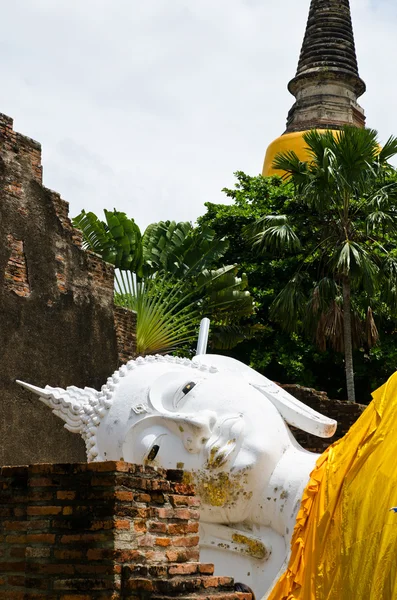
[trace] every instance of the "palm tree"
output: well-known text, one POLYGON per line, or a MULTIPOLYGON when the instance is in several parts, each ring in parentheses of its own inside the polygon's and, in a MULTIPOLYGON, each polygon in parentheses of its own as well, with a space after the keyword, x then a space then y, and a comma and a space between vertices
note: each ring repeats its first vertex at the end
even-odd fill
POLYGON ((115 265, 115 304, 137 311, 137 352, 142 355, 168 352, 192 343, 197 333, 199 323, 202 316, 212 316, 212 339, 217 341, 217 347, 227 348, 255 334, 255 328, 240 325, 241 318, 251 315, 255 306, 247 289, 247 279, 244 274, 239 277, 236 265, 226 265, 216 269, 212 267, 223 256, 229 244, 224 240, 216 238, 214 232, 208 228, 198 231, 189 223, 162 222, 149 225, 143 234, 135 222, 122 212, 105 210, 106 222, 100 221, 95 214, 83 211, 74 221, 74 225, 83 231, 85 248, 99 254, 107 261, 115 265))
POLYGON ((364 343, 370 347, 378 338, 371 305, 387 302, 392 311, 397 312, 397 258, 391 250, 393 237, 397 232, 397 185, 392 176, 393 170, 388 161, 397 153, 397 138, 391 137, 381 149, 376 131, 345 126, 341 131, 320 133, 314 130, 304 134, 308 155, 308 161, 301 161, 293 151, 277 154, 273 164, 274 168, 284 171, 284 178, 292 181, 295 187, 296 195, 289 208, 288 214, 266 216, 259 220, 251 232, 259 249, 267 248, 277 252, 291 251, 300 257, 300 265, 296 273, 272 304, 271 315, 287 329, 294 330, 300 327, 312 332, 319 346, 323 347, 327 341, 344 352, 347 392, 349 401, 355 401, 353 358, 353 347, 364 343), (302 233, 310 238, 310 243, 303 248, 300 237, 302 233), (364 318, 363 301, 367 304, 364 318))

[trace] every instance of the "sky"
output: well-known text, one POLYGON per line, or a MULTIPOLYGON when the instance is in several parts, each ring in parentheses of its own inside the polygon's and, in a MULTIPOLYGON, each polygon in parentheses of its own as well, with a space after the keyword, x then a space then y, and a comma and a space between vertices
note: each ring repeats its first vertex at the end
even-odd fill
MULTIPOLYGON (((3 0, 1 11, 0 51, 0 111, 14 118, 14 129, 42 143, 44 184, 62 195, 70 204, 70 215, 75 217, 83 208, 102 217, 104 208, 123 210, 144 229, 149 223, 161 220, 192 221, 205 212, 204 202, 229 202, 221 190, 234 185, 234 171, 242 170, 251 175, 260 174, 267 145, 284 131, 286 115, 294 100, 285 87, 295 73, 309 9, 310 0, 103 0, 3 0)), ((350 0, 360 74, 367 84, 367 93, 358 100, 366 112, 368 126, 377 129, 382 142, 397 131, 395 57, 397 53, 397 3, 393 0, 350 0)))

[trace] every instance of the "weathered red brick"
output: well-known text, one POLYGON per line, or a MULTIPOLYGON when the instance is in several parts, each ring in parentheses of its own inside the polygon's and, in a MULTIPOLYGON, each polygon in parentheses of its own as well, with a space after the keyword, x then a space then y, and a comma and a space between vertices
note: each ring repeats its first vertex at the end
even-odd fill
POLYGON ((155 544, 156 546, 167 547, 171 545, 171 539, 166 537, 155 538, 155 544))
POLYGON ((76 496, 76 491, 70 491, 72 490, 67 491, 63 490, 64 491, 58 491, 56 495, 58 500, 74 500, 76 496))
POLYGON ((186 564, 181 564, 173 565, 168 568, 168 573, 171 575, 179 575, 192 574, 197 573, 199 565, 196 563, 184 563, 186 564))
MULTIPOLYGON (((134 524, 134 531, 138 533, 145 533, 147 530, 147 526, 145 521, 136 521, 134 524)), ((155 531, 155 532, 157 531, 152 529, 149 531, 155 531)), ((161 525, 165 525, 163 524, 158 524, 161 525)))
MULTIPOLYGON (((148 525, 148 530, 153 533, 166 533, 167 531, 167 524, 162 522, 154 521, 150 521, 148 525)), ((147 525, 146 524, 143 520, 141 523, 145 523, 145 527, 147 525)), ((135 523, 136 527, 137 523, 135 523)))
POLYGON ((119 519, 114 521, 114 528, 116 529, 120 529, 129 530, 130 528, 131 522, 127 520, 123 520, 119 519))
POLYGON ((133 493, 129 491, 116 491, 115 494, 115 498, 116 500, 125 501, 130 501, 130 503, 133 499, 133 493))
POLYGON ((199 572, 203 574, 207 574, 212 575, 214 572, 214 566, 213 564, 209 564, 201 563, 198 565, 199 571, 199 572))
POLYGON ((154 588, 152 580, 144 578, 134 578, 129 581, 126 586, 128 590, 133 591, 138 591, 152 592, 154 588))
POLYGON ((29 481, 29 486, 34 487, 42 487, 55 486, 56 484, 52 479, 43 477, 39 477, 35 478, 31 478, 29 481))
POLYGON ((62 511, 62 507, 60 506, 29 506, 27 509, 27 514, 30 516, 56 515, 61 513, 62 511))
POLYGON ((172 544, 176 547, 188 547, 197 546, 199 542, 199 536, 186 536, 184 537, 174 538, 172 544))

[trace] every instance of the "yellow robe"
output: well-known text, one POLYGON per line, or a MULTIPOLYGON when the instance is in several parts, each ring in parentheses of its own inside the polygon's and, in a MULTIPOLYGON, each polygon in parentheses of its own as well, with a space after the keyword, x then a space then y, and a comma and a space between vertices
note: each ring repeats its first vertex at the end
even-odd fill
POLYGON ((373 400, 345 437, 332 445, 320 456, 303 495, 291 543, 291 556, 287 571, 281 577, 269 596, 270 600, 397 600, 397 514, 389 510, 397 505, 397 372, 386 383, 373 394, 373 400))

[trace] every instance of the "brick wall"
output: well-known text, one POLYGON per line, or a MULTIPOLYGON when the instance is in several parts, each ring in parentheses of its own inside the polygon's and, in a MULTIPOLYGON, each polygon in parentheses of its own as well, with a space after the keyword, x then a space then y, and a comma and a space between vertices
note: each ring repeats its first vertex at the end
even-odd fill
POLYGON ((73 227, 68 214, 68 203, 58 194, 42 185, 41 144, 14 131, 12 119, 0 113, 0 392, 0 464, 30 464, 34 462, 75 462, 86 458, 82 439, 66 431, 61 421, 52 415, 45 406, 14 383, 17 378, 42 386, 49 385, 65 387, 72 384, 82 387, 87 386, 99 389, 120 363, 133 356, 134 346, 128 343, 128 334, 133 338, 134 315, 123 317, 123 327, 116 326, 113 311, 113 267, 94 254, 83 251, 81 247, 81 233, 73 227))
POLYGON ((100 463, 64 465, 35 465, 28 467, 5 467, 0 472, 0 600, 113 600, 135 598, 159 600, 170 597, 189 598, 205 598, 209 600, 250 600, 250 594, 238 594, 233 591, 233 579, 226 574, 222 577, 213 575, 213 566, 199 563, 198 536, 199 502, 192 487, 181 483, 183 471, 167 471, 121 463, 100 463))
POLYGON ((114 315, 118 348, 119 364, 123 364, 136 357, 136 336, 137 316, 135 312, 115 305, 114 311, 114 315))
POLYGON ((326 439, 318 438, 295 428, 291 428, 298 442, 307 450, 314 452, 322 453, 330 444, 344 436, 357 419, 360 417, 366 406, 359 404, 346 401, 334 400, 328 399, 326 392, 319 392, 313 389, 291 384, 281 385, 287 391, 295 397, 318 412, 337 421, 338 425, 335 435, 331 438, 326 439))

